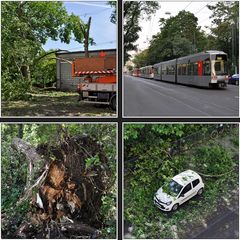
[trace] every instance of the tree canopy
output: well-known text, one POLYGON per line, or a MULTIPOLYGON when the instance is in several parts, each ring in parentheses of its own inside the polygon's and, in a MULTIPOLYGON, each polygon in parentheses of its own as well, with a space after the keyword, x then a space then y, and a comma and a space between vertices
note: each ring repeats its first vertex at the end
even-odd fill
POLYGON ((46 54, 42 47, 48 39, 56 40, 60 40, 65 43, 69 43, 72 37, 78 42, 85 44, 85 49, 87 50, 89 44, 94 44, 93 40, 89 35, 89 31, 90 23, 84 23, 79 16, 72 14, 69 15, 65 7, 62 2, 38 2, 24 1, 8 2, 1 2, 2 36, 1 35, 2 46, 2 95, 3 99, 22 99, 26 96, 26 92, 31 88, 32 80, 34 81, 38 81, 37 76, 39 73, 39 66, 38 61, 41 56, 46 54), (36 78, 33 80, 32 77, 36 78))
POLYGON ((239 11, 239 1, 233 1, 231 2, 218 2, 215 6, 208 5, 208 8, 213 11, 211 17, 213 25, 212 29, 210 27, 211 33, 209 37, 209 47, 213 49, 220 49, 228 54, 230 61, 229 68, 233 74, 236 70, 235 68, 239 69, 239 11))
POLYGON ((139 20, 144 17, 148 19, 150 18, 151 14, 156 12, 156 11, 159 7, 159 3, 155 1, 125 1, 124 4, 124 61, 126 62, 129 58, 130 56, 128 52, 134 50, 136 50, 136 46, 137 47, 135 43, 139 37, 139 31, 141 31, 141 27, 139 24, 139 20))

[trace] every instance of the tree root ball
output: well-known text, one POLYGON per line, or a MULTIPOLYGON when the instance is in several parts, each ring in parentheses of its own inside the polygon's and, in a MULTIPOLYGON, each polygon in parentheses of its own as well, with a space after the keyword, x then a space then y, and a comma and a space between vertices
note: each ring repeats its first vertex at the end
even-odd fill
MULTIPOLYGON (((31 201, 33 208, 29 214, 29 221, 23 222, 16 232, 16 236, 20 238, 83 238, 95 238, 99 236, 100 232, 99 230, 102 226, 102 222, 100 213, 100 209, 102 205, 102 197, 108 190, 111 186, 111 172, 108 166, 108 160, 101 146, 94 140, 87 136, 83 136, 71 137, 67 136, 53 147, 46 144, 39 145, 35 151, 44 160, 47 167, 47 171, 44 179, 40 186, 37 187, 37 191, 32 194, 31 201)), ((37 172, 39 176, 43 173, 43 169, 37 172)))

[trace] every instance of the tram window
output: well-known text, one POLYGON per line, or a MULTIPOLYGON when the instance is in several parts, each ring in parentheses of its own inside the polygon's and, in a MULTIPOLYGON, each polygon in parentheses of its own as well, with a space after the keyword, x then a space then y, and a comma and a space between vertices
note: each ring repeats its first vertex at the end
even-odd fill
POLYGON ((164 64, 162 67, 162 74, 165 75, 166 75, 167 71, 166 66, 164 64))
POLYGON ((196 63, 194 63, 193 68, 193 73, 194 75, 198 75, 198 64, 196 63))
POLYGON ((203 64, 203 75, 210 75, 211 73, 210 61, 204 61, 203 64))
POLYGON ((161 67, 158 67, 157 70, 157 74, 160 75, 161 73, 161 67))
POLYGON ((227 67, 224 61, 220 60, 221 61, 216 61, 214 65, 215 69, 215 72, 218 74, 227 74, 227 67))
POLYGON ((187 73, 187 64, 183 64, 182 67, 182 75, 186 75, 187 73))
POLYGON ((171 65, 167 67, 167 74, 170 75, 174 75, 174 66, 171 65))
POLYGON ((181 75, 181 65, 177 65, 178 71, 178 75, 181 75))
POLYGON ((192 75, 191 66, 193 64, 189 63, 187 65, 187 75, 192 75))
POLYGON ((219 61, 216 61, 215 64, 215 70, 216 72, 221 71, 221 65, 219 61))
POLYGON ((190 63, 190 73, 191 71, 190 75, 194 75, 194 63, 190 63))

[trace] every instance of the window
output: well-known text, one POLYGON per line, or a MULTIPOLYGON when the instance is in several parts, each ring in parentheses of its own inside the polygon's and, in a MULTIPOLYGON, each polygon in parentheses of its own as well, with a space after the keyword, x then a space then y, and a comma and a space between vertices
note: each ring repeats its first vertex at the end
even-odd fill
POLYGON ((181 73, 182 71, 182 75, 187 75, 187 64, 183 64, 181 67, 182 69, 181 73))
POLYGON ((175 74, 175 70, 173 65, 171 65, 167 67, 167 74, 170 75, 174 75, 175 74))
POLYGON ((195 187, 201 182, 199 181, 201 180, 197 179, 192 182, 193 186, 194 187, 195 187))
POLYGON ((181 65, 180 64, 176 67, 178 67, 178 75, 181 75, 181 65))
POLYGON ((192 75, 192 63, 188 63, 188 64, 187 67, 188 65, 187 75, 192 75))
POLYGON ((186 193, 192 189, 191 184, 190 182, 183 190, 181 194, 185 194, 186 193))
POLYGON ((215 60, 211 60, 215 63, 213 64, 214 66, 215 67, 211 66, 213 67, 212 71, 215 72, 216 72, 217 75, 223 75, 227 74, 227 66, 226 62, 227 60, 227 56, 225 55, 216 55, 216 59, 215 60))
POLYGON ((172 180, 168 183, 164 183, 166 184, 163 186, 164 193, 165 192, 172 196, 177 196, 183 187, 183 186, 176 182, 177 181, 172 180))
POLYGON ((208 59, 204 61, 203 62, 203 75, 211 75, 211 68, 209 59, 208 59))
POLYGON ((193 75, 198 75, 198 64, 196 63, 194 63, 193 70, 193 75))
POLYGON ((162 74, 165 75, 166 75, 166 65, 163 65, 162 68, 162 74))

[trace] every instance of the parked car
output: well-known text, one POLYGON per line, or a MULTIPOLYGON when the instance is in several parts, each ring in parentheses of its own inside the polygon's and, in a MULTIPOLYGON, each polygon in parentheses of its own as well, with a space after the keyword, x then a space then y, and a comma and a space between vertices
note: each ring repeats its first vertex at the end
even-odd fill
POLYGON ((239 85, 239 74, 235 74, 231 76, 229 76, 229 80, 228 84, 239 85))
POLYGON ((200 175, 194 171, 190 170, 187 170, 173 177, 170 181, 165 183, 161 188, 159 188, 154 197, 154 203, 157 207, 163 211, 176 211, 180 205, 187 201, 196 195, 200 195, 203 193, 204 185, 204 184, 200 175))

